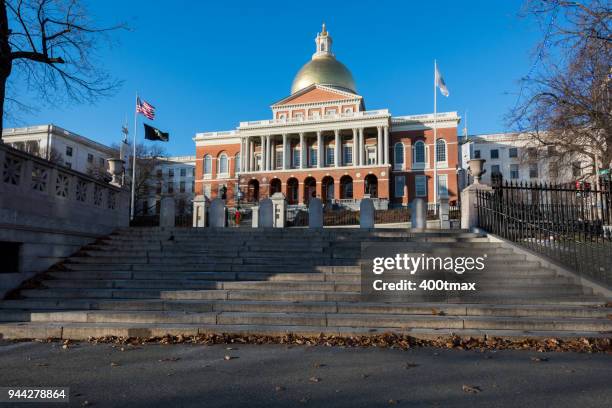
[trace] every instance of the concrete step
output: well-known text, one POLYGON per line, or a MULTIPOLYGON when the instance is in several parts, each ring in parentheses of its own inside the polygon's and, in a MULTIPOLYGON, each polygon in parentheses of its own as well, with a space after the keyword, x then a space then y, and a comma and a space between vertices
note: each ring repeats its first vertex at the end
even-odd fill
POLYGON ((573 306, 565 305, 516 305, 478 304, 420 303, 310 302, 256 301, 175 300, 147 299, 143 300, 123 299, 44 299, 21 299, 0 301, 0 310, 93 310, 192 311, 203 312, 222 311, 245 312, 301 312, 363 314, 419 314, 428 315, 435 314, 465 316, 527 316, 543 318, 548 317, 573 317, 606 318, 612 315, 612 308, 603 306, 599 303, 593 303, 573 306))
MULTIPOLYGON (((261 301, 316 302, 324 301, 355 302, 363 301, 361 294, 357 292, 307 291, 282 291, 236 290, 202 290, 198 291, 166 291, 161 293, 161 298, 176 300, 238 300, 261 301)), ((448 303, 477 303, 526 304, 544 304, 585 302, 604 302, 604 298, 574 291, 564 294, 558 294, 553 291, 547 292, 533 292, 509 290, 509 291, 497 290, 486 295, 476 295, 470 296, 466 295, 458 296, 448 293, 448 303)), ((415 295, 410 297, 416 301, 426 299, 415 295)))
POLYGON ((275 312, 265 313, 243 312, 187 312, 165 311, 98 311, 0 311, 0 321, 17 321, 10 318, 20 317, 20 321, 59 323, 65 322, 76 323, 150 323, 244 325, 297 325, 301 326, 368 327, 381 329, 392 328, 472 329, 509 330, 550 330, 571 331, 612 332, 612 323, 609 319, 587 318, 555 318, 475 316, 384 314, 384 316, 368 314, 320 313, 285 313, 275 312))
MULTIPOLYGON (((0 335, 6 339, 46 339, 50 338, 78 340, 86 340, 92 337, 114 336, 119 337, 161 337, 167 335, 179 335, 190 336, 199 334, 218 333, 225 333, 276 336, 283 336, 290 333, 297 335, 317 337, 321 333, 333 336, 376 336, 391 331, 387 329, 321 326, 237 325, 227 325, 145 324, 129 323, 33 323, 10 323, 0 324, 0 335)), ((492 337, 499 337, 513 339, 546 339, 553 338, 578 339, 587 337, 598 338, 610 337, 607 333, 567 331, 531 331, 509 330, 441 329, 414 329, 397 329, 393 332, 423 339, 432 339, 454 335, 477 338, 492 337)))

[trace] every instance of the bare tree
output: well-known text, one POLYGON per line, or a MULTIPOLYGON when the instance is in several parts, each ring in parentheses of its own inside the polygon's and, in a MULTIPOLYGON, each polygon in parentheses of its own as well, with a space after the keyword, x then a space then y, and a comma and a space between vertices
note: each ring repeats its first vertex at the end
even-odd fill
POLYGON ((123 27, 123 25, 103 28, 97 26, 93 23, 81 1, 77 0, 0 0, 0 139, 6 102, 13 102, 24 108, 24 104, 7 92, 7 80, 13 73, 20 84, 19 94, 25 93, 26 89, 35 92, 40 99, 53 103, 65 97, 72 101, 83 102, 92 102, 99 97, 112 94, 120 84, 99 68, 99 64, 92 59, 100 38, 104 37, 107 32, 123 27))
POLYGON ((561 164, 582 162, 582 178, 592 177, 599 169, 610 168, 612 161, 612 104, 610 91, 612 76, 612 8, 607 0, 574 1, 554 0, 527 0, 524 13, 538 20, 544 29, 544 37, 537 49, 533 70, 521 81, 521 94, 516 106, 510 113, 510 121, 520 132, 527 132, 533 135, 534 145, 548 147, 542 151, 551 159, 561 164))
MULTIPOLYGON (((158 179, 156 173, 157 166, 162 163, 167 155, 164 147, 157 144, 136 144, 136 170, 135 193, 135 202, 147 199, 151 190, 156 184, 158 179)), ((126 175, 125 180, 126 188, 131 189, 132 181, 132 176, 131 167, 132 169, 131 155, 133 147, 131 145, 129 149, 130 155, 130 163, 126 163, 126 175)), ((119 145, 111 145, 112 148, 119 150, 119 145)))

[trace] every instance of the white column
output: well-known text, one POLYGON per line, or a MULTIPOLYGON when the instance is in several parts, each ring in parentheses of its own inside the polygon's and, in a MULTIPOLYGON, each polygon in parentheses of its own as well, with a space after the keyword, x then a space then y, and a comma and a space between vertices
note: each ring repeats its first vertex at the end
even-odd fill
POLYGON ((303 132, 299 133, 300 141, 300 168, 303 169, 305 168, 304 157, 305 159, 305 136, 303 132))
POLYGON ((317 168, 322 168, 323 166, 323 162, 324 154, 323 150, 324 150, 322 137, 322 133, 321 131, 317 131, 317 168))
POLYGON ((358 140, 359 136, 358 133, 358 129, 354 128, 352 130, 353 134, 352 145, 352 165, 354 166, 358 164, 358 140))
POLYGON ((250 148, 249 137, 245 137, 244 144, 245 149, 244 160, 245 161, 244 170, 246 172, 250 171, 250 148))
POLYGON ((387 165, 389 164, 389 128, 388 126, 384 126, 383 130, 384 130, 383 138, 384 140, 383 144, 384 148, 384 153, 383 157, 384 161, 384 164, 387 165))
POLYGON ((364 128, 359 128, 359 165, 363 167, 365 160, 364 161, 365 150, 365 145, 364 128))
POLYGON ((283 140, 282 157, 282 166, 283 170, 286 170, 288 166, 287 155, 287 146, 288 138, 287 134, 283 134, 282 136, 283 140))
POLYGON ((269 170, 274 170, 275 168, 275 142, 274 138, 270 135, 270 139, 269 158, 269 170))
POLYGON ((255 159, 254 154, 255 156, 255 151, 254 140, 251 140, 251 138, 249 138, 249 159, 250 171, 254 171, 255 165, 255 159))
POLYGON ((265 149, 266 141, 266 137, 262 135, 260 138, 261 143, 260 150, 261 159, 260 164, 261 162, 260 168, 261 170, 265 170, 266 156, 265 151, 266 153, 266 147, 265 149))
POLYGON ((383 160, 383 154, 382 156, 383 151, 382 134, 382 127, 378 125, 377 130, 377 165, 381 165, 383 160))
POLYGON ((341 164, 341 155, 340 157, 341 149, 340 130, 335 128, 334 132, 335 136, 335 167, 339 167, 341 164))

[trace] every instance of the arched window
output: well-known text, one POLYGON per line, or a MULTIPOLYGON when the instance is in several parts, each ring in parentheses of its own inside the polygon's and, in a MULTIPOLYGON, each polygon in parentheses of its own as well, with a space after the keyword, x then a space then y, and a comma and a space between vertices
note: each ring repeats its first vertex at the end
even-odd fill
POLYGON ((414 145, 414 155, 413 162, 421 165, 425 163, 425 145, 423 141, 417 141, 414 145))
POLYGON ((204 158, 204 174, 206 175, 210 175, 212 171, 212 158, 210 155, 206 155, 204 158))
POLYGON ((228 172, 228 158, 226 154, 222 154, 219 158, 218 163, 218 173, 221 174, 227 174, 228 172))
POLYGON ((399 142, 395 144, 394 149, 394 169, 399 170, 403 169, 404 167, 404 147, 403 143, 399 142))
POLYGON ((241 162, 241 157, 240 153, 237 153, 235 157, 234 171, 237 172, 241 171, 240 170, 241 162))
POLYGON ((436 161, 439 162, 445 162, 447 161, 447 157, 446 142, 442 139, 438 139, 436 142, 436 161))

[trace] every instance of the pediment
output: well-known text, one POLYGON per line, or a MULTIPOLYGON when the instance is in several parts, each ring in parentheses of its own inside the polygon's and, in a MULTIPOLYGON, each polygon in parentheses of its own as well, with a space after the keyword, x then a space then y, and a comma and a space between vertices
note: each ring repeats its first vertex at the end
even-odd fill
POLYGON ((350 100, 359 99, 361 97, 352 93, 330 87, 314 84, 297 92, 272 105, 272 107, 303 104, 350 100))

